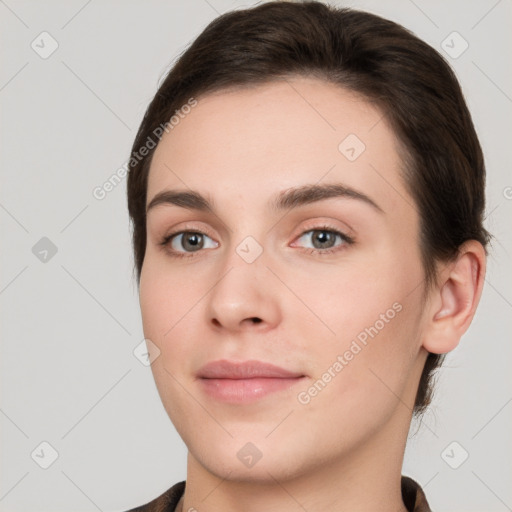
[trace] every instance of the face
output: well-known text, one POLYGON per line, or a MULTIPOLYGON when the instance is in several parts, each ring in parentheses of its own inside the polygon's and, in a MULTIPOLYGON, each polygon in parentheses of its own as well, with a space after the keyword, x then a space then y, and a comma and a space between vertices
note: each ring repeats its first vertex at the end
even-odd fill
POLYGON ((418 215, 401 177, 397 142, 380 111, 356 94, 316 79, 297 78, 247 89, 206 95, 161 139, 153 157, 148 180, 147 246, 140 282, 140 301, 144 331, 154 357, 152 371, 164 406, 195 462, 217 476, 251 480, 292 477, 323 464, 339 462, 400 427, 406 434, 425 354, 422 346, 424 272, 420 259, 418 215))

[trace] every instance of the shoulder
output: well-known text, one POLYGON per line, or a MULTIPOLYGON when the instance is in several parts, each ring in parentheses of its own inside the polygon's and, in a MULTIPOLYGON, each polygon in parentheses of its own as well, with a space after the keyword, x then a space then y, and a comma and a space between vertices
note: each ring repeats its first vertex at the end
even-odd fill
POLYGON ((158 497, 151 501, 145 504, 125 512, 174 512, 176 506, 184 492, 186 481, 182 481, 175 484, 158 497))

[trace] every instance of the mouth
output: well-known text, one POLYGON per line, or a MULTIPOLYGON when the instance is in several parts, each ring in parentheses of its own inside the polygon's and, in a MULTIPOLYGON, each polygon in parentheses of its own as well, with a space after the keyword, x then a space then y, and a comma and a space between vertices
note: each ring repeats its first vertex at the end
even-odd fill
POLYGON ((240 404, 254 402, 268 395, 289 389, 303 381, 306 377, 303 373, 291 371, 271 364, 253 360, 242 362, 232 362, 224 360, 219 360, 202 367, 197 376, 203 391, 210 397, 220 401, 240 404))

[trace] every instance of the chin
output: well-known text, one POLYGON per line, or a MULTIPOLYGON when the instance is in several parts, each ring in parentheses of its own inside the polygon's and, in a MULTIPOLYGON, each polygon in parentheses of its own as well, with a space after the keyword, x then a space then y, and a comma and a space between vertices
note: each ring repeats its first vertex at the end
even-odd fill
POLYGON ((223 432, 217 436, 189 436, 184 440, 188 448, 190 456, 209 472, 219 478, 237 482, 254 482, 275 484, 275 480, 284 481, 299 477, 324 462, 313 444, 310 449, 301 442, 296 443, 294 438, 278 436, 266 438, 268 430, 255 436, 253 427, 250 433, 237 435, 232 438, 223 432))
POLYGON ((302 465, 297 462, 293 457, 269 455, 262 452, 261 458, 250 467, 248 467, 238 459, 237 454, 227 450, 220 450, 213 453, 208 453, 202 452, 200 457, 195 457, 201 465, 214 475, 220 479, 234 482, 247 483, 270 483, 275 484, 275 480, 284 481, 300 476, 301 472, 300 469, 302 465))

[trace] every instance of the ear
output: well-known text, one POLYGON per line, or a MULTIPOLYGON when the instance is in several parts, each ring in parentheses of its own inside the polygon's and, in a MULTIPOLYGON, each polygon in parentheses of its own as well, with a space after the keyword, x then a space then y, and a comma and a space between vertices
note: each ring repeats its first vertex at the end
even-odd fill
POLYGON ((456 348, 462 336, 468 328, 473 318, 480 299, 484 281, 486 264, 486 255, 482 244, 475 240, 469 240, 462 245, 455 260, 451 261, 439 272, 437 284, 431 293, 426 319, 427 323, 423 340, 423 347, 429 352, 439 354, 447 353, 456 348))

